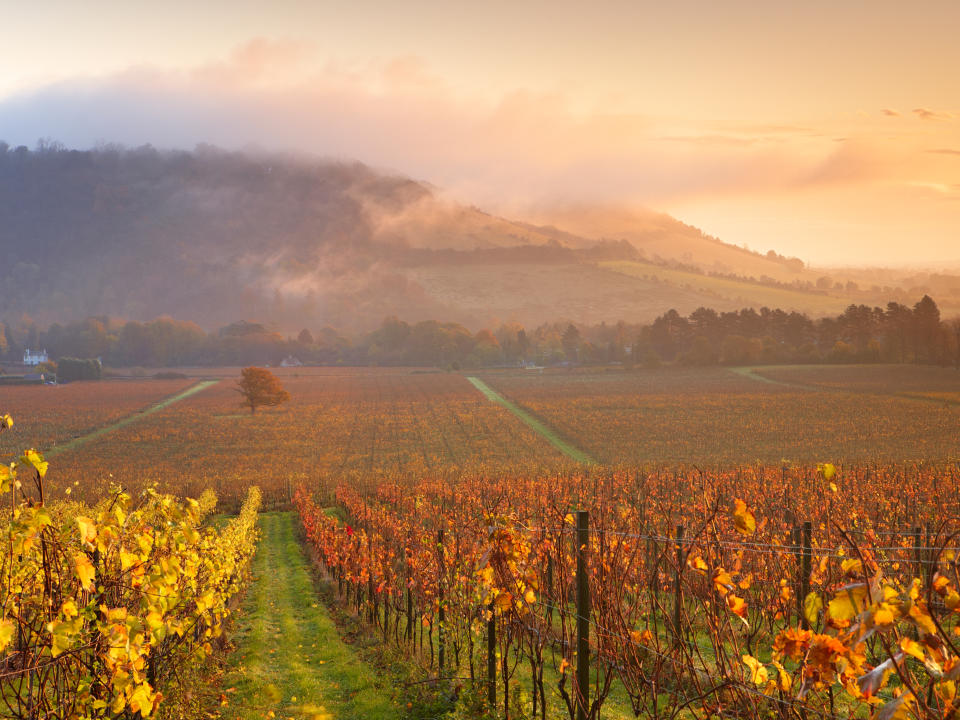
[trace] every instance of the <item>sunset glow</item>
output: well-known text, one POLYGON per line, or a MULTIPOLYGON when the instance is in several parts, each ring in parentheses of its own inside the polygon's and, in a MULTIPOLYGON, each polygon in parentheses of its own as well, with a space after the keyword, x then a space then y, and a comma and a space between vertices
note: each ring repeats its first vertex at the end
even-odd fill
POLYGON ((9 4, 0 33, 0 140, 32 146, 42 137, 85 148, 101 141, 189 148, 202 141, 230 148, 253 146, 354 159, 431 182, 459 199, 516 216, 571 201, 647 207, 669 213, 731 243, 796 255, 815 263, 960 264, 960 102, 954 76, 960 65, 960 5, 934 1, 908 7, 898 2, 775 4, 744 0, 729 3, 575 3, 271 3, 167 3, 147 13, 140 4, 120 2, 9 4))

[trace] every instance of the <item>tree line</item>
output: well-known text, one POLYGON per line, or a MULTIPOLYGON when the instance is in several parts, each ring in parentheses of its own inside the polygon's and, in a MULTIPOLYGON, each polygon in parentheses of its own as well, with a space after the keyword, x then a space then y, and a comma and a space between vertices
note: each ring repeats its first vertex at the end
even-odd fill
POLYGON ((590 325, 555 322, 528 329, 517 323, 503 323, 494 328, 472 332, 460 324, 430 320, 411 323, 388 316, 375 331, 353 337, 329 327, 286 336, 259 322, 238 321, 210 333, 195 324, 165 317, 146 322, 124 322, 100 316, 65 325, 54 323, 43 331, 27 318, 0 326, 0 358, 16 363, 25 348, 47 349, 51 358, 97 358, 111 367, 172 367, 192 365, 277 365, 287 358, 304 364, 399 365, 464 368, 533 363, 542 365, 623 363, 655 366, 665 362, 689 365, 872 362, 960 365, 960 319, 944 321, 934 300, 926 295, 912 307, 892 302, 884 308, 853 304, 837 317, 811 318, 805 314, 765 308, 720 312, 704 307, 684 316, 672 309, 648 324, 625 323, 590 325))
POLYGON ((751 309, 722 313, 701 307, 686 317, 670 310, 641 331, 635 353, 639 357, 651 357, 692 365, 725 364, 729 365, 791 363, 887 363, 960 364, 960 319, 944 322, 934 300, 926 295, 912 307, 891 301, 885 308, 851 304, 839 316, 812 319, 803 314, 763 308, 759 311, 751 309))

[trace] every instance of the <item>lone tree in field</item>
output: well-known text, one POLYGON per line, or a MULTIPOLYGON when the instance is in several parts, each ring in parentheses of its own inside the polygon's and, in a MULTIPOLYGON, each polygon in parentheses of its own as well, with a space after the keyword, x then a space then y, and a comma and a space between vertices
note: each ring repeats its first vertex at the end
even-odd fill
POLYGON ((290 400, 290 395, 282 386, 278 378, 266 369, 257 367, 248 367, 241 370, 241 378, 237 383, 237 390, 242 396, 242 406, 248 406, 253 414, 258 406, 274 406, 290 400))

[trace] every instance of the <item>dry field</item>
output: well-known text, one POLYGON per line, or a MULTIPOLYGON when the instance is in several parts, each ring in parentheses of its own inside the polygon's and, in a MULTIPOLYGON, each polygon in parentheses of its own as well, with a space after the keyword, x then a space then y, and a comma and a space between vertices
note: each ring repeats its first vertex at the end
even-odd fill
POLYGON ((757 379, 722 368, 697 370, 667 368, 651 371, 578 373, 562 371, 485 373, 483 377, 488 383, 556 429, 565 438, 605 464, 650 465, 685 463, 717 467, 755 462, 778 463, 782 460, 811 463, 828 460, 849 463, 942 461, 960 458, 960 407, 942 402, 930 402, 924 393, 955 393, 960 384, 960 373, 933 368, 878 369, 859 367, 794 369, 762 368, 757 379), (905 391, 896 392, 901 381, 905 391))
POLYGON ((402 369, 362 369, 322 371, 316 368, 278 373, 293 399, 285 406, 258 410, 254 415, 240 408, 233 378, 227 379, 149 417, 57 458, 54 479, 64 484, 78 480, 95 495, 114 481, 133 488, 155 480, 164 487, 197 493, 210 486, 223 498, 239 497, 249 484, 258 484, 268 497, 302 482, 316 488, 329 479, 351 478, 356 483, 374 483, 377 478, 430 475, 455 476, 462 472, 506 473, 530 469, 555 469, 566 463, 561 455, 507 411, 486 401, 461 375, 441 373, 429 374, 402 369))
POLYGON ((62 443, 128 416, 183 390, 192 384, 194 380, 170 380, 133 379, 98 383, 80 382, 57 386, 39 386, 29 385, 0 387, 0 409, 14 418, 16 424, 9 432, 0 437, 0 459, 8 457, 25 447, 34 447, 47 451, 62 443))

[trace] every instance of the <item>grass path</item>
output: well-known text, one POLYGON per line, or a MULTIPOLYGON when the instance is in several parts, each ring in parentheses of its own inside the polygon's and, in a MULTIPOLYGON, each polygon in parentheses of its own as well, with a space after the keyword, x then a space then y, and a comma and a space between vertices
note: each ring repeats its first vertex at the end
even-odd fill
MULTIPOLYGON (((744 377, 760 382, 811 391, 841 393, 856 395, 870 395, 880 397, 893 397, 933 404, 956 406, 960 405, 960 401, 950 398, 931 396, 916 392, 904 391, 898 391, 884 392, 867 389, 848 388, 812 383, 804 383, 770 378, 759 373, 762 367, 742 366, 744 367, 730 367, 728 370, 744 377)), ((811 366, 788 366, 774 366, 784 368, 798 367, 806 369, 811 366)))
POLYGON ((586 453, 561 438, 556 431, 530 414, 530 413, 498 393, 480 379, 469 375, 466 379, 490 401, 499 404, 509 411, 549 442, 558 450, 574 460, 589 465, 596 464, 595 460, 586 453))
POLYGON ((195 394, 219 382, 219 380, 204 380, 198 382, 181 392, 111 424, 102 427, 44 451, 45 458, 50 458, 67 451, 75 449, 83 444, 136 422, 171 405, 195 394))
POLYGON ((336 625, 316 595, 309 563, 295 534, 295 515, 291 513, 265 513, 260 516, 262 536, 253 564, 254 578, 242 606, 235 638, 238 648, 231 656, 229 668, 224 680, 228 704, 220 710, 223 720, 261 720, 268 717, 314 720, 385 720, 400 717, 400 710, 391 701, 391 688, 385 688, 374 670, 359 658, 355 650, 341 640, 336 625))
POLYGON ((736 374, 758 382, 777 385, 807 389, 818 389, 813 386, 775 380, 759 374, 756 367, 741 366, 727 368, 729 371, 736 374))

